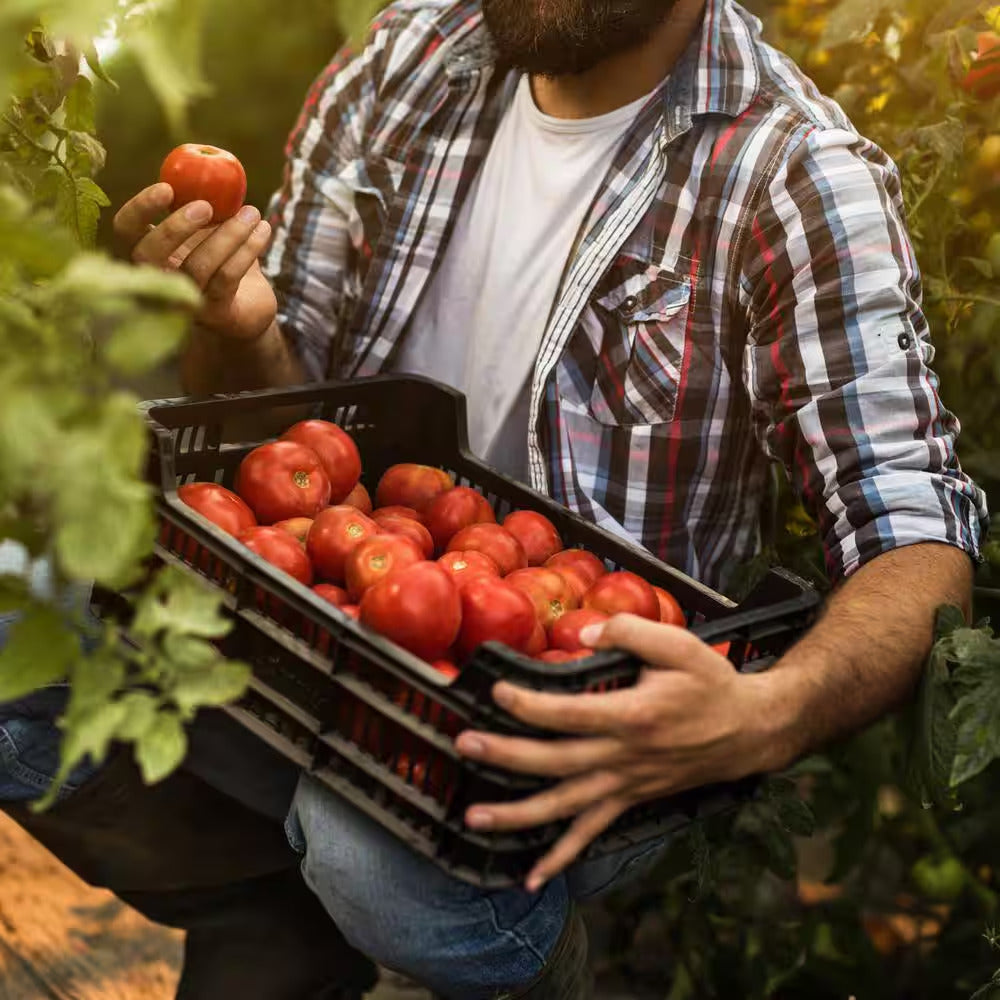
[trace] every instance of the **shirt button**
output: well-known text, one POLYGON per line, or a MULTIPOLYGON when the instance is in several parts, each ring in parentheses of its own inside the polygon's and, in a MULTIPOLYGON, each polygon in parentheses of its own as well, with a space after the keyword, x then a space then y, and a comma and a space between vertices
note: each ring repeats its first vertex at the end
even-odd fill
POLYGON ((907 333, 901 333, 898 337, 897 342, 901 350, 908 350, 912 343, 910 335, 907 333))
POLYGON ((624 299, 621 305, 621 311, 623 315, 627 317, 632 315, 636 310, 638 306, 638 300, 636 296, 630 295, 624 299))

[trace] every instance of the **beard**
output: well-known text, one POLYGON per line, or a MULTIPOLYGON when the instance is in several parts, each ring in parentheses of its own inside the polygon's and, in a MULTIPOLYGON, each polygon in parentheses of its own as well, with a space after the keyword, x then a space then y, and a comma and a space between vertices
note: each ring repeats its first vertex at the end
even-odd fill
POLYGON ((609 57, 639 46, 661 25, 674 7, 676 0, 481 0, 486 25, 495 43, 501 61, 529 74, 552 77, 580 74, 593 68, 609 57))

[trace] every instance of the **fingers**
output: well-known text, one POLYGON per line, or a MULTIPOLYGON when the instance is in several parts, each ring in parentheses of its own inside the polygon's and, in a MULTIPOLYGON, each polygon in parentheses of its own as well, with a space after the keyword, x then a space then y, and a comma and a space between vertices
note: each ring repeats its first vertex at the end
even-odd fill
POLYGON ((173 200, 173 189, 167 184, 159 183, 146 188, 131 199, 117 213, 114 220, 114 232, 121 249, 125 255, 131 257, 134 248, 148 234, 149 226, 156 224, 169 209, 173 200))
POLYGON ((183 268, 203 290, 208 300, 224 300, 232 298, 242 280, 267 248, 272 229, 267 222, 261 220, 258 212, 244 208, 238 217, 223 225, 188 256, 183 268))
POLYGON ((456 749, 466 757, 521 773, 558 777, 565 777, 604 767, 612 767, 621 757, 621 742, 612 738, 548 741, 496 736, 481 733, 465 732, 456 739, 456 749))
POLYGON ((494 686, 493 694, 496 703, 522 721, 549 730, 580 735, 613 733, 621 729, 623 719, 636 700, 634 689, 602 693, 554 694, 518 688, 504 681, 494 686))
POLYGON ((623 649, 636 655, 649 664, 662 668, 689 668, 703 662, 706 653, 717 656, 710 648, 692 633, 681 627, 655 622, 633 615, 622 614, 614 617, 603 625, 591 626, 581 631, 581 641, 597 649, 623 649))

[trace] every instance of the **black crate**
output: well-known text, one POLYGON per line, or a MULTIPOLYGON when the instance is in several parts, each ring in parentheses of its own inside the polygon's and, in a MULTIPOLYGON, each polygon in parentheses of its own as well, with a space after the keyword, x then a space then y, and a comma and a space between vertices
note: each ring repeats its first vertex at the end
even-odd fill
MULTIPOLYGON (((763 670, 811 624, 820 598, 807 583, 787 572, 774 570, 755 593, 740 606, 475 459, 468 450, 463 396, 426 378, 381 378, 248 393, 196 401, 166 400, 144 404, 154 439, 148 476, 158 489, 160 532, 155 561, 183 567, 219 590, 236 627, 222 644, 225 654, 251 663, 255 674, 248 695, 226 711, 235 719, 448 872, 489 889, 516 884, 565 827, 560 823, 520 833, 484 834, 466 830, 461 817, 470 803, 508 800, 535 792, 546 782, 465 761, 453 749, 453 736, 467 728, 507 732, 532 732, 491 703, 490 688, 499 677, 536 689, 559 691, 609 690, 634 685, 641 665, 633 657, 611 651, 552 669, 495 644, 484 645, 450 685, 430 666, 346 616, 274 568, 188 508, 177 497, 177 487, 196 480, 232 485, 241 459, 261 441, 245 439, 248 421, 267 419, 277 430, 308 414, 334 420, 351 433, 362 453, 365 485, 372 491, 383 471, 396 462, 417 462, 446 468, 457 480, 486 494, 499 518, 517 507, 540 511, 553 521, 567 546, 594 551, 611 568, 631 570, 672 593, 684 609, 691 629, 708 642, 730 642, 730 658, 738 670, 763 670)), ((632 809, 589 849, 592 858, 679 828, 696 816, 728 808, 745 797, 753 782, 701 790, 632 809)), ((124 602, 111 600, 105 611, 124 610, 124 602)))

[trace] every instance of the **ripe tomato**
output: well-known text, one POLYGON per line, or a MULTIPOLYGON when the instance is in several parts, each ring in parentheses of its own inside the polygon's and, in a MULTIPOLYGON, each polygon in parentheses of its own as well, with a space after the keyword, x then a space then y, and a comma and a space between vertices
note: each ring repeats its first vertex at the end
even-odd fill
POLYGON ((983 32, 978 35, 976 52, 971 67, 961 81, 961 86, 970 94, 983 100, 990 100, 1000 94, 1000 35, 994 32, 983 32))
POLYGON ((557 571, 567 580, 579 601, 584 595, 599 577, 607 573, 604 563, 594 554, 582 549, 571 549, 559 552, 546 561, 545 567, 557 571))
POLYGON ((487 555, 478 551, 452 551, 446 553, 437 560, 439 564, 451 573, 456 584, 460 589, 470 580, 482 576, 499 578, 500 570, 496 563, 487 555))
POLYGON ((512 535, 498 524, 473 524, 459 531, 448 544, 448 551, 479 551, 489 556, 499 567, 501 576, 505 576, 513 571, 527 567, 527 557, 521 544, 512 535))
POLYGON ((329 584, 318 584, 312 587, 313 592, 332 605, 341 608, 350 603, 349 596, 346 590, 340 587, 329 584))
POLYGON ((399 464, 387 469, 377 486, 375 499, 378 507, 396 505, 407 506, 423 514, 430 503, 436 496, 453 488, 454 482, 449 474, 441 469, 417 464, 399 464))
POLYGON ((431 559, 434 548, 433 540, 427 528, 420 522, 406 516, 377 511, 371 516, 382 532, 390 534, 401 535, 410 539, 419 546, 424 559, 431 559))
POLYGON ((542 567, 548 560, 563 549, 563 543, 555 527, 549 519, 534 511, 520 510, 509 513, 503 522, 503 527, 518 539, 527 554, 529 567, 542 567))
POLYGON ((204 200, 211 204, 213 211, 212 224, 218 224, 236 215, 243 204, 247 190, 247 179, 242 163, 231 153, 215 146, 189 143, 175 148, 165 159, 160 167, 159 181, 170 185, 174 193, 172 211, 192 202, 204 200))
POLYGON ((456 649, 461 659, 468 658, 485 641, 499 641, 519 652, 524 652, 537 641, 537 620, 532 602, 524 593, 500 579, 483 576, 469 581, 461 590, 462 618, 456 649))
POLYGON ((279 441, 258 447, 243 459, 238 472, 237 491, 255 513, 260 522, 270 524, 296 517, 313 517, 329 503, 330 485, 317 455, 310 449, 293 442, 279 441))
POLYGON ((444 658, 455 641, 461 623, 462 607, 458 592, 448 573, 434 562, 421 562, 393 572, 366 591, 361 603, 361 621, 419 657, 429 661, 444 658))
POLYGON ((355 508, 342 505, 327 508, 318 514, 307 539, 307 552, 318 573, 326 579, 338 583, 343 583, 346 558, 352 549, 366 539, 378 534, 378 525, 355 508))
POLYGON ((313 523, 313 519, 305 517, 298 517, 276 522, 273 526, 286 531, 299 540, 302 545, 305 546, 307 537, 313 523))
POLYGON ((371 515, 373 511, 373 505, 369 493, 363 484, 359 482, 343 501, 342 505, 354 507, 367 515, 371 515))
POLYGON ((609 615, 621 613, 631 613, 655 621, 660 621, 660 606, 655 592, 650 584, 637 575, 626 571, 622 571, 602 576, 583 597, 582 607, 604 612, 609 615))
POLYGON ((653 586, 653 590, 657 598, 659 606, 659 618, 660 622, 686 628, 686 618, 678 601, 666 590, 653 586))
POLYGON ((525 645, 523 651, 527 656, 536 657, 545 652, 548 648, 548 642, 546 630, 542 626, 540 622, 536 621, 535 627, 528 641, 525 645))
POLYGON ((312 585, 313 572, 308 558, 301 545, 287 532, 274 527, 260 526, 246 529, 238 539, 252 551, 306 586, 312 585))
POLYGON ((547 663, 562 663, 589 658, 592 654, 592 650, 580 649, 572 652, 562 649, 548 649, 535 657, 536 660, 547 663))
POLYGON ((606 623, 610 616, 602 612, 591 609, 579 609, 566 613, 557 620, 550 630, 549 635, 549 641, 551 649, 559 649, 572 652, 589 648, 580 641, 579 632, 587 626, 606 623))
POLYGON ((461 530, 470 525, 480 523, 495 523, 495 515, 488 501, 482 494, 468 487, 458 486, 434 498, 426 509, 425 520, 438 552, 444 552, 452 538, 461 530))
POLYGON ((401 535, 380 534, 364 540, 354 547, 346 556, 344 573, 348 592, 354 602, 359 602, 366 590, 394 570, 403 568, 424 561, 425 557, 420 547, 409 538, 401 535))
POLYGON ((379 515, 386 516, 401 516, 424 524, 424 519, 422 515, 412 508, 398 505, 391 506, 379 508, 373 512, 372 517, 377 520, 379 515))
POLYGON ((350 618, 356 621, 360 621, 360 607, 357 605, 350 604, 340 605, 340 611, 342 612, 350 618))
POLYGON ((579 608, 579 602, 567 580, 556 571, 538 567, 515 571, 506 577, 507 582, 521 590, 532 600, 540 624, 548 630, 565 612, 579 608))
POLYGON ((238 536, 244 531, 257 525, 257 521, 252 511, 240 497, 220 485, 212 483, 192 483, 179 487, 178 495, 182 502, 231 535, 238 536))
POLYGON ((318 456, 331 485, 330 504, 340 504, 358 484, 361 474, 361 457, 355 442, 344 430, 334 423, 323 420, 305 420, 294 425, 282 435, 282 440, 294 441, 312 449, 318 456))

